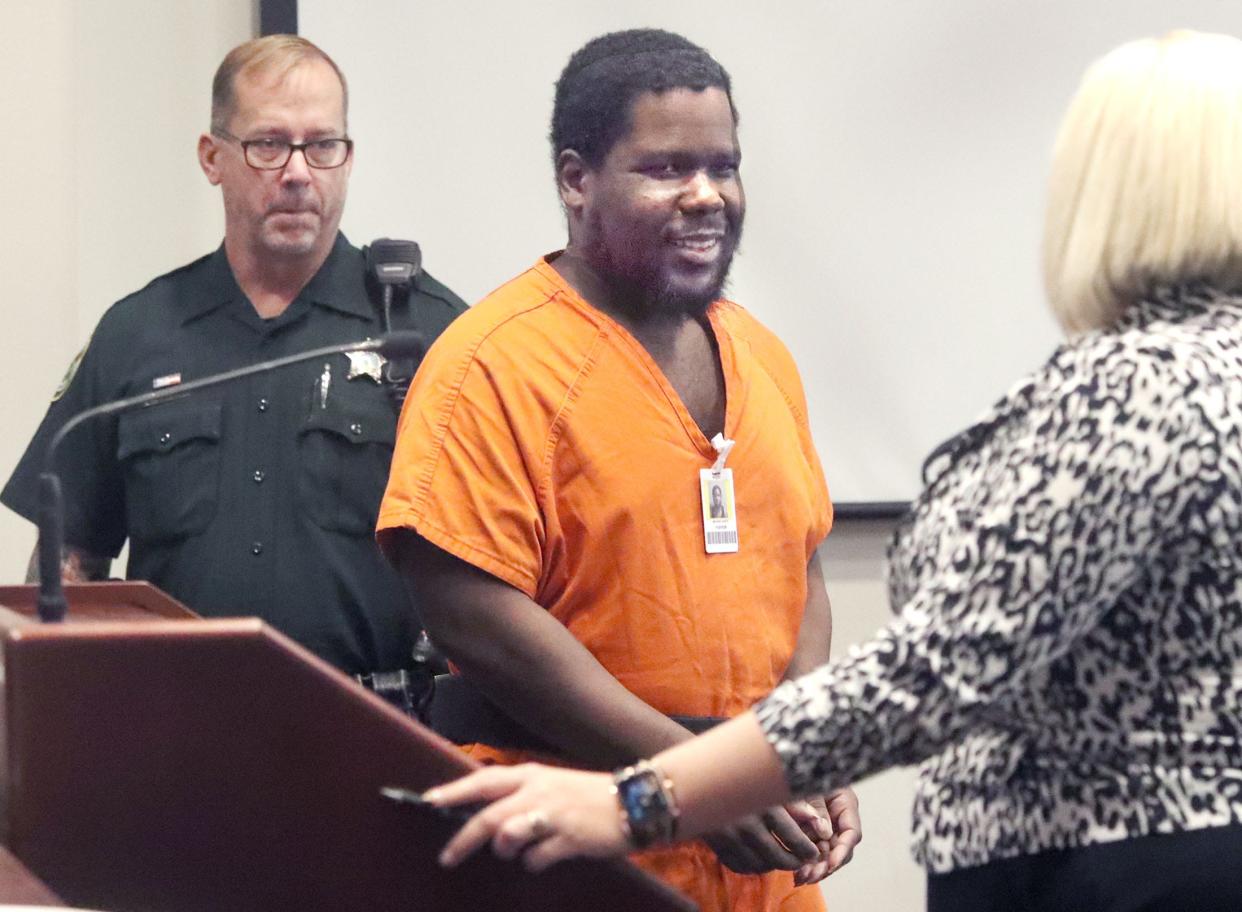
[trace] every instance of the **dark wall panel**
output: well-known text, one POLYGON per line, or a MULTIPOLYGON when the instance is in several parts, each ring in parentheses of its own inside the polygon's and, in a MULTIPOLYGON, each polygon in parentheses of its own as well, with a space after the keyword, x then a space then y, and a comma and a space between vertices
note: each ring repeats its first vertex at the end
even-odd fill
POLYGON ((281 34, 297 34, 298 29, 297 12, 298 5, 297 0, 260 0, 260 35, 281 34))

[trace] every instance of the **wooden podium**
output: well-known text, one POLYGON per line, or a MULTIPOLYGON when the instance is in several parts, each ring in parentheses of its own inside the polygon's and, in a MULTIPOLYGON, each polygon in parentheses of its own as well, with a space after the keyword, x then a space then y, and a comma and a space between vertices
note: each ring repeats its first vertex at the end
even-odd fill
MULTIPOLYGON (((77 622, 170 619, 196 619, 200 616, 149 582, 112 580, 103 582, 81 583, 65 583, 63 587, 69 608, 66 621, 77 622)), ((26 618, 31 622, 37 622, 38 585, 29 584, 0 586, 0 605, 26 618)), ((16 626, 0 619, 0 627, 16 626)))
MULTIPOLYGON (((118 912, 245 912, 249 910, 387 910, 543 912, 628 912, 694 909, 687 899, 624 862, 571 861, 536 876, 486 854, 449 871, 434 860, 453 827, 430 810, 392 803, 379 794, 384 785, 421 790, 455 777, 475 765, 461 751, 258 620, 108 620, 106 610, 82 621, 70 589, 70 623, 16 626, 5 642, 5 689, 8 736, 8 845, 16 856, 67 903, 118 912)), ((168 605, 147 614, 169 614, 168 605)))

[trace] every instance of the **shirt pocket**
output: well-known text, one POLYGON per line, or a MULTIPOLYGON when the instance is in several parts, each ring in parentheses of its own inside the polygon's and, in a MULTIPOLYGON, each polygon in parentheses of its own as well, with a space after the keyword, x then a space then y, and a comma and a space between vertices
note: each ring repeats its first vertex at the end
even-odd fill
POLYGON ((380 503, 386 486, 396 433, 396 414, 387 399, 369 396, 341 394, 329 399, 326 406, 312 408, 299 434, 300 463, 298 494, 301 508, 316 525, 329 530, 355 535, 373 534, 380 503))
POLYGON ((220 469, 221 406, 219 402, 186 402, 165 404, 122 415, 118 423, 118 459, 125 476, 128 534, 134 540, 153 543, 173 541, 201 533, 216 515, 220 469))

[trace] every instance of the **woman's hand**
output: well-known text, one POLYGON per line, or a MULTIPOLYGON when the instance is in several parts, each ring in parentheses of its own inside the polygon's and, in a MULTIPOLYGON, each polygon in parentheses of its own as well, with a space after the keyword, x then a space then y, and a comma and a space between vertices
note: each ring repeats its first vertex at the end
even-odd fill
POLYGON ((439 857, 441 865, 452 867, 490 842, 497 857, 510 859, 520 856, 525 868, 539 872, 558 860, 579 856, 602 857, 623 855, 631 849, 621 824, 621 817, 610 774, 575 771, 529 763, 510 767, 495 766, 475 771, 463 778, 426 792, 425 799, 441 807, 486 803, 445 846, 439 857))

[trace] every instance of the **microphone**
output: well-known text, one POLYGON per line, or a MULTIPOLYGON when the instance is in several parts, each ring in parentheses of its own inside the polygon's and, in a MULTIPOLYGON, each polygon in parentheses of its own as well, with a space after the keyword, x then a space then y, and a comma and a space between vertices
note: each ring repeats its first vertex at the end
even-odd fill
POLYGON ((391 306, 395 288, 408 288, 421 268, 421 249, 415 241, 381 238, 374 240, 366 251, 366 270, 380 286, 382 295, 382 325, 385 333, 391 330, 391 306))
POLYGON ((84 410, 71 417, 51 438, 46 451, 43 473, 39 475, 38 560, 40 572, 40 590, 37 603, 39 617, 42 622, 58 622, 63 620, 67 611, 67 602, 64 596, 61 565, 64 538, 63 519, 64 515, 63 494, 59 478, 54 469, 54 460, 57 449, 70 432, 89 420, 155 404, 209 387, 326 356, 348 352, 371 351, 390 359, 419 358, 425 349, 425 341, 420 333, 408 330, 387 333, 379 338, 330 345, 216 374, 173 386, 107 402, 84 410))
MULTIPOLYGON (((421 249, 415 241, 381 238, 374 240, 367 250, 366 257, 367 272, 381 288, 381 323, 385 333, 391 332, 391 312, 395 288, 408 289, 414 278, 421 272, 421 249)), ((393 358, 383 369, 383 377, 395 406, 400 410, 416 366, 411 362, 396 364, 393 358)))
POLYGON ((361 347, 349 346, 345 351, 372 350, 388 359, 420 358, 425 351, 426 341, 421 333, 413 330, 386 331, 379 339, 367 340, 361 347), (369 348, 373 343, 375 348, 369 348))
POLYGON ((368 249, 366 259, 368 272, 383 286, 408 287, 414 277, 418 275, 421 269, 421 249, 415 241, 381 238, 372 242, 368 249))

